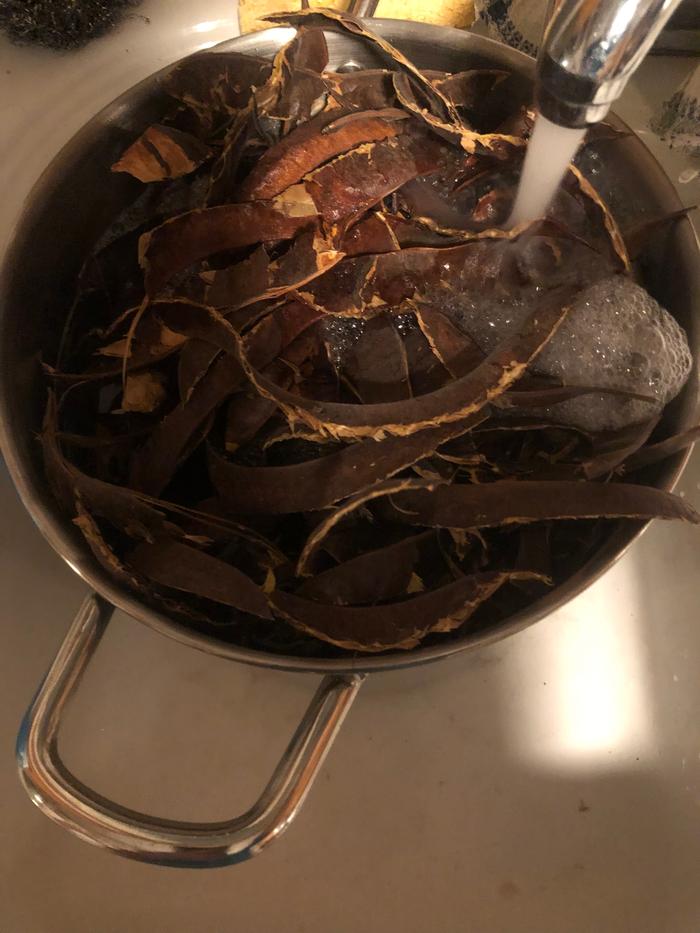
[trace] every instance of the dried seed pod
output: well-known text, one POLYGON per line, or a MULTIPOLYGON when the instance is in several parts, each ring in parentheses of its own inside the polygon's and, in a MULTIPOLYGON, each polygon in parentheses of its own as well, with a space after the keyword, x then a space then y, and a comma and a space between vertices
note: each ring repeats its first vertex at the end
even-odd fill
POLYGON ((440 445, 470 430, 486 416, 478 415, 462 421, 416 433, 407 438, 390 437, 382 441, 365 440, 305 462, 283 466, 268 466, 248 467, 227 461, 212 448, 209 452, 209 470, 212 481, 221 499, 237 514, 266 514, 277 515, 321 510, 388 478, 434 452, 440 445))
POLYGON ((154 124, 145 131, 122 155, 111 167, 112 172, 127 172, 143 182, 161 181, 186 175, 198 168, 211 154, 211 150, 194 136, 171 127, 154 124))
POLYGON ((264 618, 270 618, 270 610, 262 589, 234 566, 183 543, 164 538, 150 543, 143 543, 128 554, 128 563, 142 575, 162 586, 188 593, 264 618))
POLYGON ((368 652, 377 652, 393 649, 407 650, 416 646, 430 632, 449 632, 461 626, 503 584, 515 578, 527 578, 528 574, 488 572, 468 577, 464 577, 433 591, 399 602, 370 607, 334 606, 330 612, 328 605, 304 599, 293 594, 278 591, 271 594, 270 600, 273 610, 302 631, 343 648, 368 652))
POLYGON ((654 518, 667 519, 682 519, 693 524, 700 524, 700 517, 691 506, 678 497, 652 487, 618 483, 612 484, 547 480, 521 480, 500 482, 476 486, 463 485, 436 488, 429 496, 419 491, 397 495, 395 499, 397 513, 407 523, 432 527, 483 528, 548 520, 563 520, 607 517, 646 520, 654 518))

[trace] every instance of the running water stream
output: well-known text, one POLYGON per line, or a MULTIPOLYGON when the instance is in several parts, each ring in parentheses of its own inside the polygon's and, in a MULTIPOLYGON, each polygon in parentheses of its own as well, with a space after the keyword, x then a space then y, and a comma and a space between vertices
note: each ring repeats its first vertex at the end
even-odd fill
POLYGON ((539 113, 536 119, 534 129, 528 145, 515 203, 508 223, 510 227, 544 216, 587 129, 570 128, 557 125, 539 113))

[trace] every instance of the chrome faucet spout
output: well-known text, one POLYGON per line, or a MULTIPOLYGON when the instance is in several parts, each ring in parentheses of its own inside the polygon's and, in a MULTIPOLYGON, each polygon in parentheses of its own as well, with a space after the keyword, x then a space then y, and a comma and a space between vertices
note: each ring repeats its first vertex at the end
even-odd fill
POLYGON ((604 118, 613 102, 619 97, 627 81, 643 60, 661 30, 681 0, 564 0, 550 22, 545 35, 543 50, 538 63, 537 105, 541 113, 558 125, 572 127, 585 127, 604 118))

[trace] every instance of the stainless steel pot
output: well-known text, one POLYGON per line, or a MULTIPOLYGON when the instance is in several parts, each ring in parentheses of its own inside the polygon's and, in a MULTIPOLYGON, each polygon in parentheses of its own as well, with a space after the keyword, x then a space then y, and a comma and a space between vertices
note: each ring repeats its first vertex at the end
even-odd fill
MULTIPOLYGON (((37 360, 52 356, 80 261, 132 191, 132 181, 107 169, 123 147, 161 114, 164 100, 156 75, 144 81, 102 110, 60 153, 32 190, 0 272, 0 435, 7 464, 26 507, 45 537, 92 589, 72 625, 21 726, 17 746, 20 774, 31 799, 50 817, 85 840, 133 858, 171 866, 206 867, 233 863, 255 855, 287 827, 299 810, 367 673, 425 663, 501 639, 529 626, 583 590, 616 560, 639 532, 638 527, 619 526, 591 561, 576 575, 534 605, 503 622, 438 645, 359 659, 306 660, 242 648, 193 631, 140 601, 101 569, 72 524, 59 513, 46 485, 36 437, 46 395, 37 360), (257 803, 242 816, 212 825, 172 822, 126 810, 86 787, 64 767, 56 747, 62 711, 104 633, 115 606, 161 633, 200 650, 250 664, 325 675, 285 753, 257 803)), ((524 95, 532 82, 533 62, 525 56, 485 38, 452 29, 378 19, 372 26, 422 67, 455 71, 473 67, 504 67, 518 76, 524 95)), ((607 145, 594 183, 629 223, 644 215, 677 209, 680 205, 669 180, 640 140, 633 136, 607 145)), ((644 255, 646 285, 686 328, 697 359, 700 348, 700 267, 697 244, 690 224, 684 219, 644 255)), ((366 45, 347 35, 328 34, 332 68, 353 61, 366 68, 382 64, 366 45)), ((217 47, 271 57, 290 36, 290 30, 275 29, 230 41, 217 47)), ((671 430, 689 426, 696 408, 695 389, 689 386, 666 414, 671 430)), ((685 459, 680 455, 666 462, 653 478, 657 485, 669 489, 677 479, 685 459)))

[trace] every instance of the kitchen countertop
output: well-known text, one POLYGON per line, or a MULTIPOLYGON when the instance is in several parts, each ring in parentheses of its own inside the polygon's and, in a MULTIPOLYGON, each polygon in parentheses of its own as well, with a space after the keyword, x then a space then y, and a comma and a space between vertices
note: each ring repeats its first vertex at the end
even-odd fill
MULTIPOLYGON (((55 826, 30 804, 16 777, 12 748, 17 724, 84 595, 85 587, 39 536, 0 467, 0 895, 0 933, 217 933, 234 928, 250 933, 380 933, 463 933, 696 933, 700 927, 700 693, 697 671, 700 660, 700 539, 691 527, 656 523, 602 579, 556 614, 507 641, 427 667, 369 677, 298 820, 281 840, 253 862, 208 872, 177 871, 134 863, 90 847, 55 826)), ((118 613, 66 717, 61 743, 65 760, 89 785, 129 806, 180 819, 220 819, 241 811, 255 799, 308 701, 317 678, 248 668, 186 649, 118 613)), ((0 247, 30 185, 53 154, 92 113, 140 78, 192 50, 231 36, 235 26, 231 0, 147 0, 120 30, 72 55, 12 47, 0 39, 0 179, 0 247)), ((652 111, 693 64, 689 59, 656 59, 648 59, 617 109, 660 157, 687 204, 700 200, 699 178, 682 183, 700 163, 668 149, 646 127, 652 111)), ((678 487, 682 495, 700 506, 700 454, 695 454, 678 487)))

